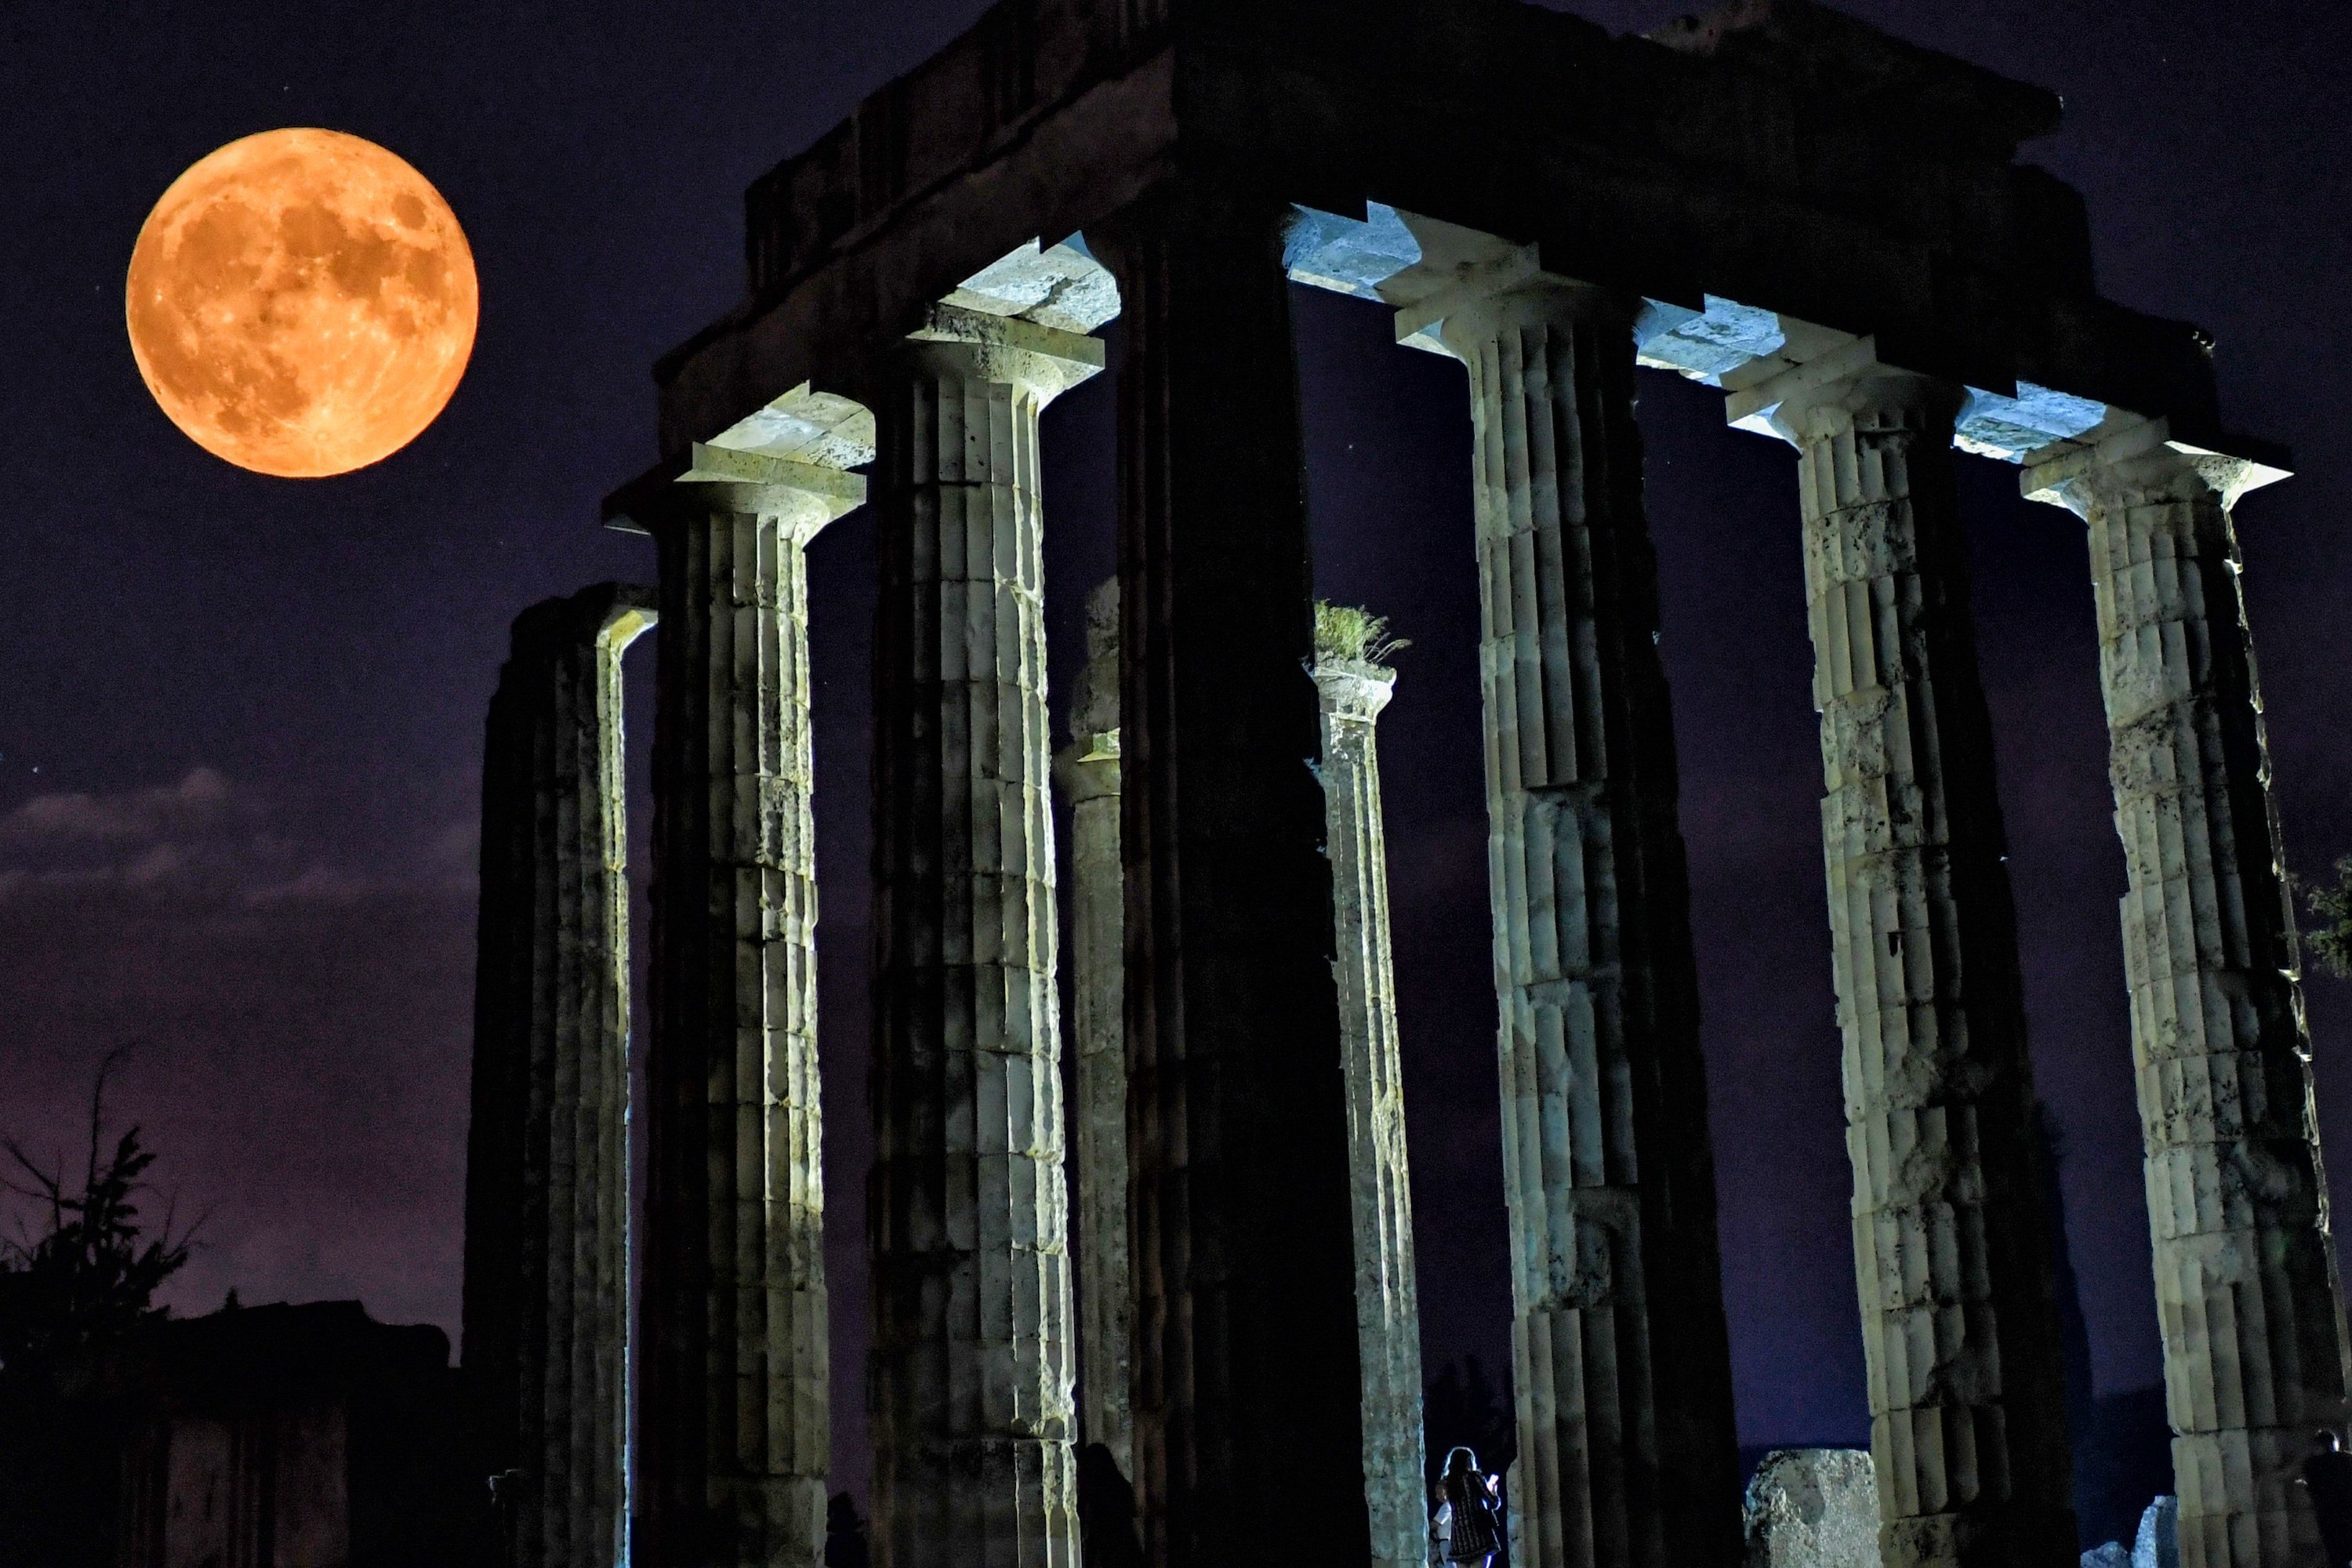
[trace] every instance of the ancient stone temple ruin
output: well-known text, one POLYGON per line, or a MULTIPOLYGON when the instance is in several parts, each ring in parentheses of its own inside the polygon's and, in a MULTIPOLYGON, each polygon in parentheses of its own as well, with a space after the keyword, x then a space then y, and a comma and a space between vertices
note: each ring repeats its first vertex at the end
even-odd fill
POLYGON ((468 1352, 482 1340, 511 1393, 532 1561, 608 1562, 614 1476, 625 1474, 639 1562, 676 1568, 819 1562, 834 1381, 826 1352, 804 549, 831 521, 871 504, 881 564, 872 729, 877 878, 872 1182, 875 1552, 885 1566, 1076 1561, 1073 1443, 1105 1443, 1141 1505, 1153 1564, 1361 1567, 1412 1557, 1398 1473, 1419 1463, 1411 1271, 1370 734, 1383 678, 1318 664, 1289 306, 1294 283, 1391 312, 1399 342, 1465 370, 1475 536, 1461 542, 1479 584, 1504 1172, 1513 1247, 1516 1493, 1525 1557, 1541 1568, 1714 1568, 1740 1552, 1738 1476, 1683 847, 1635 413, 1636 367, 1719 387, 1729 423, 1793 447, 1824 763, 1825 855, 1878 1509, 1887 1564, 2072 1564, 2067 1455, 2029 1067, 1989 721, 1975 669, 1957 465, 2018 465, 2026 494, 2073 510, 2089 531, 2127 891, 2122 908, 2184 1563, 2316 1568, 2319 1546, 2294 1482, 2312 1430, 2346 1418, 2345 1339, 2231 508, 2284 455, 2229 431, 2216 405, 2209 342, 2095 292, 2079 196, 2016 154, 2058 123, 2055 95, 1906 45, 1805 0, 1746 0, 1648 38, 1509 0, 1012 0, 756 184, 744 300, 658 365, 660 461, 610 499, 607 518, 652 536, 659 562, 648 1143, 633 1469, 608 1398, 620 1333, 614 1164, 617 876, 590 820, 616 821, 614 716, 586 674, 645 613, 551 612, 493 722, 468 1352), (1038 420, 1118 334, 1118 584, 1091 606, 1087 673, 1053 762, 1040 599, 1038 420), (1072 878, 1075 1012, 1066 1030, 1056 886, 1072 878), (1047 794, 1057 765, 1076 842, 1059 870, 1047 794))

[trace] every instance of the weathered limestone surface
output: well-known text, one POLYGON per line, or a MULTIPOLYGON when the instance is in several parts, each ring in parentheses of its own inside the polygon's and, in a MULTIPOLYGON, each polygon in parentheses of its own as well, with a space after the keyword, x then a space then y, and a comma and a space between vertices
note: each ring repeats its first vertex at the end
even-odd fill
POLYGON ((698 447, 683 480, 639 505, 661 560, 660 700, 656 739, 655 982, 648 1090, 650 1160, 646 1219, 639 1486, 643 1558, 667 1568, 760 1568, 821 1562, 830 1449, 816 1001, 805 545, 827 521, 863 501, 864 481, 832 466, 770 455, 698 447))
POLYGON ((1365 1481, 1375 1568, 1422 1568, 1430 1551, 1420 1336, 1406 1139, 1392 964, 1376 721, 1393 693, 1393 669, 1322 647, 1313 673, 1322 701, 1322 763, 1335 910, 1334 920, 1351 1177, 1365 1481))
POLYGON ((1853 1232, 1885 1564, 2074 1563, 2068 1444, 2015 934, 1987 714, 1975 663, 1951 442, 1958 391, 1916 377, 1874 371, 1865 341, 1841 361, 1803 367, 1744 397, 1773 407, 1770 426, 1798 447, 1805 568, 1824 773, 1823 839, 1854 1194, 1853 1232))
POLYGON ((2241 559, 2230 510, 2240 491, 2276 472, 2168 443, 2162 426, 2143 425, 2026 477, 2029 493, 2073 509, 2088 522, 2117 830, 2124 847, 2128 886, 2120 906, 2179 1509, 2179 1560, 2189 1568, 2318 1563, 2321 1549, 2307 1492, 2296 1481, 2315 1428, 2345 1421, 2347 1384, 2345 1316, 2332 1249, 2293 919, 2273 804, 2258 679, 2240 587, 2241 559))
POLYGON ((1066 1568, 1077 1561, 1071 1339, 1043 593, 1037 418, 1054 396, 1100 371, 1103 345, 1077 332, 943 306, 899 353, 878 411, 879 598, 876 669, 875 1162, 867 1193, 873 1284, 874 1542, 880 1568, 972 1563, 1066 1568))
POLYGON ((1370 1556, 1362 1472, 1348 1149, 1322 793, 1311 768, 1320 748, 1297 395, 1278 229, 1283 205, 1220 195, 1181 176, 1087 238, 1118 278, 1127 344, 1120 379, 1122 748, 1132 1242, 1136 1285, 1135 1467, 1148 1560, 1157 1567, 1284 1560, 1305 1568, 1361 1568, 1370 1556))
POLYGON ((473 1108, 469 1146, 465 1331, 467 1366, 490 1405, 497 1469, 522 1472, 512 1563, 535 1568, 608 1568, 624 1554, 627 1381, 629 1155, 629 953, 620 668, 624 650, 655 620, 651 590, 607 584, 534 606, 519 617, 487 724, 473 1108))
POLYGON ((1118 597, 1115 577, 1099 585, 1087 601, 1087 661, 1072 705, 1071 741, 1056 757, 1056 774, 1069 805, 1071 820, 1073 1016, 1076 1105, 1074 1109, 1077 1190, 1075 1233, 1080 1356, 1079 1392, 1080 1430, 1085 1441, 1104 1443, 1126 1476, 1133 1473, 1131 1397, 1133 1303, 1128 1213, 1127 1081, 1123 1007, 1124 892, 1119 835, 1118 597))
POLYGON ((1422 224, 1423 269, 1383 293, 1401 305, 1398 335, 1462 360, 1471 386, 1504 1156, 1512 1227, 1519 1503, 1532 1561, 1548 1568, 1724 1563, 1738 1554, 1738 1462, 1716 1226, 1716 1204, 1668 693, 1658 655, 1655 567, 1643 509, 1629 302, 1528 269, 1519 256, 1485 257, 1457 229, 1422 224), (1495 292, 1479 280, 1499 275, 1517 285, 1495 292))
POLYGON ((1779 1449, 1763 1457, 1743 1499, 1748 1568, 1878 1568, 1880 1561, 1878 1535, 1879 1504, 1871 1455, 1864 1449, 1779 1449))

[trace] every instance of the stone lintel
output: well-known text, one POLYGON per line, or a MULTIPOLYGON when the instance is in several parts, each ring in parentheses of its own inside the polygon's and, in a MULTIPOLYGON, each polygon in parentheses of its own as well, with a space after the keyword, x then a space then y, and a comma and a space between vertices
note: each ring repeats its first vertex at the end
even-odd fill
MULTIPOLYGON (((1900 344, 1917 368, 2036 408, 2019 383, 2171 415, 2188 438, 2211 444, 2217 429, 2210 356, 2195 328, 2135 313, 2095 295, 2081 196, 2042 171, 2012 162, 2015 142, 2047 129, 2053 96, 1794 0, 1749 4, 1654 42, 1506 0, 1408 0, 1377 28, 1333 0, 1185 7, 1182 27, 1168 26, 1171 0, 1009 2, 755 184, 747 204, 753 286, 743 303, 661 363, 663 449, 705 440, 806 376, 869 359, 940 300, 1066 327, 1093 321, 1108 306, 1079 264, 1085 243, 1039 244, 1101 223, 1181 166, 1337 213, 1371 215, 1382 201, 1542 244, 1548 267, 1661 305, 1658 359, 1702 377, 1773 331, 1767 309, 1900 344), (1743 135, 1757 122, 1790 126, 1790 138, 1743 135)), ((1362 233, 1336 237, 1356 260, 1307 279, 1361 291, 1359 269, 1383 242, 1362 233)))
POLYGON ((1018 319, 1067 333, 1089 334, 1118 315, 1120 300, 1114 278, 1086 249, 1082 237, 1076 236, 1049 248, 1032 239, 966 279, 943 300, 943 306, 1004 318, 1018 319))

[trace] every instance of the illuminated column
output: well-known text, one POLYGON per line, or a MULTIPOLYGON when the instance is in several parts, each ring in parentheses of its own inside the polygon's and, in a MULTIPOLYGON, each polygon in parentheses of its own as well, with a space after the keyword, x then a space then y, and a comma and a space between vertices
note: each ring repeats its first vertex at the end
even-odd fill
POLYGON ((2163 425, 2143 423, 2028 471, 2028 495, 2070 508, 2087 521, 2116 805, 2128 881, 2120 905, 2157 1288, 2184 1568, 2316 1568, 2323 1551, 2300 1467, 2317 1428, 2342 1426, 2347 1384, 2344 1310, 2333 1256, 2299 981, 2299 955, 2273 804, 2257 674, 2240 584, 2241 561, 2230 508, 2243 490, 2284 476, 2275 469, 2168 442, 2163 425))
POLYGON ((522 1474, 512 1563, 535 1568, 609 1568, 625 1554, 628 1311, 629 937, 620 676, 623 651, 655 620, 650 590, 609 584, 534 606, 519 617, 487 726, 473 1115, 469 1137, 465 1313, 466 1359, 495 1415, 494 1469, 522 1474))
POLYGON ((2069 1452, 2015 929, 1987 712, 1975 662, 1952 444, 1958 390, 1874 363, 1866 340, 1842 352, 1847 361, 1803 365, 1735 399, 1798 448, 1804 563, 1824 771, 1823 841, 1853 1187, 1853 1222, 1885 1564, 2072 1564, 2076 1555, 2069 1452))
POLYGON ((867 1199, 873 1265, 874 1549, 880 1568, 986 1563, 1013 1568, 1065 1568, 1077 1560, 1072 1359, 1043 585, 1037 420, 1051 399, 1101 370, 1100 341, 1027 321, 940 306, 903 348, 879 412, 880 590, 876 647, 875 1161, 867 1199))
POLYGON ((1365 1485, 1375 1568, 1423 1568, 1430 1537, 1424 1451, 1421 1347, 1404 1116, 1391 958, 1383 823, 1375 723, 1393 693, 1394 670, 1371 660, 1379 649, 1323 635, 1332 612, 1318 610, 1318 648, 1314 675, 1322 701, 1322 776, 1334 889, 1336 946, 1351 1175, 1365 1485))
POLYGON ((1117 277, 1126 340, 1120 380, 1121 848, 1127 863, 1126 975, 1135 1333, 1135 1468, 1148 1560, 1159 1568, 1284 1559, 1297 1568, 1363 1568, 1370 1554, 1363 1487, 1348 1150, 1322 792, 1311 769, 1320 747, 1298 404, 1279 229, 1287 204, 1235 197, 1181 175, 1087 238, 1117 277))
POLYGON ((836 468, 763 454, 698 447, 685 479, 643 508, 660 550, 661 594, 656 765, 655 961, 648 1081, 649 1171, 645 1254, 639 1490, 645 1560, 668 1568, 815 1567, 822 1560, 830 1447, 816 998, 805 545, 827 522, 863 501, 864 480, 836 468))
POLYGON ((1644 517, 1628 302, 1573 281, 1510 268, 1503 293, 1446 282, 1450 250, 1494 242, 1414 219, 1434 288, 1400 312, 1399 336, 1454 355, 1466 366, 1471 395, 1493 920, 1506 1191, 1511 1212, 1518 1449, 1513 1498, 1531 1564, 1543 1568, 1708 1567, 1739 1555, 1739 1482, 1716 1225, 1716 1202, 1669 699, 1659 655, 1654 560, 1644 517))
POLYGON ((1124 1474, 1132 1475, 1131 1366, 1134 1315, 1128 1208, 1127 1080, 1123 1006, 1124 893, 1119 837, 1118 602, 1116 578, 1100 584, 1087 601, 1087 658, 1072 707, 1072 741, 1056 758, 1056 775, 1069 805, 1071 820, 1073 1018, 1076 1104, 1074 1113, 1077 1195, 1075 1231, 1080 1354, 1080 1436, 1108 1447, 1124 1474))

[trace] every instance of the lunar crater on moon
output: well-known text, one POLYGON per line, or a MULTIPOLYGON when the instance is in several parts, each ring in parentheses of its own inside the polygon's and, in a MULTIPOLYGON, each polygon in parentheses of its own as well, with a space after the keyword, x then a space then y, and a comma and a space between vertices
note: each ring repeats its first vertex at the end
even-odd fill
POLYGON ((182 430, 215 455, 252 470, 285 477, 322 477, 378 462, 405 446, 442 411, 464 374, 476 332, 478 291, 469 247, 452 210, 427 181, 403 160, 369 142, 332 131, 292 128, 232 142, 193 166, 168 189, 142 229, 130 267, 125 307, 135 360, 157 402, 182 430))

